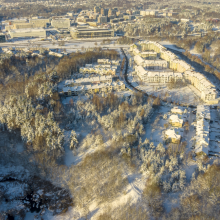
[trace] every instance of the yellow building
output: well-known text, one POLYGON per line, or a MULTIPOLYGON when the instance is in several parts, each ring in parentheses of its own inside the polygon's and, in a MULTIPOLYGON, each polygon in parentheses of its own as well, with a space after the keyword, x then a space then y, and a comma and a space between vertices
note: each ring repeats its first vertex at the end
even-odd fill
POLYGON ((170 130, 166 130, 165 133, 166 142, 169 143, 179 144, 181 140, 181 135, 176 134, 175 130, 173 129, 168 129, 170 130))
POLYGON ((169 119, 169 123, 173 126, 176 127, 182 127, 183 123, 183 120, 181 119, 179 119, 178 115, 171 115, 169 119))

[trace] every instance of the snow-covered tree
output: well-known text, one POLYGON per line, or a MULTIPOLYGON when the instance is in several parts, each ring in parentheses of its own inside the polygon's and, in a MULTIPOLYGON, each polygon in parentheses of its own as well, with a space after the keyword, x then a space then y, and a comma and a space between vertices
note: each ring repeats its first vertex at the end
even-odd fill
POLYGON ((70 139, 70 149, 74 149, 78 146, 78 142, 77 137, 75 131, 72 130, 71 132, 70 139))

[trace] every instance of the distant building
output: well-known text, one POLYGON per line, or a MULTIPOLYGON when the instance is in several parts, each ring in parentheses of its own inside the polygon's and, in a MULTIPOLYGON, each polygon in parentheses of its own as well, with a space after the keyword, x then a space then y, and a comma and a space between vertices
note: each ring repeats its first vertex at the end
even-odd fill
POLYGON ((34 37, 39 37, 46 38, 46 30, 44 29, 38 28, 40 29, 20 29, 10 30, 9 33, 11 38, 19 38, 34 37))
POLYGON ((73 39, 82 38, 103 38, 114 37, 114 30, 112 30, 101 28, 86 27, 84 28, 72 28, 70 31, 71 35, 73 39))
POLYGON ((104 16, 108 16, 108 13, 109 9, 102 8, 101 11, 101 15, 104 16))
POLYGON ((30 28, 34 28, 34 25, 30 23, 17 23, 13 25, 13 29, 21 29, 30 28))
POLYGON ((101 13, 101 8, 97 6, 95 6, 94 9, 94 13, 101 13))
POLYGON ((116 16, 117 9, 109 9, 108 14, 108 16, 116 16))
POLYGON ((33 18, 29 20, 30 24, 31 24, 36 28, 45 28, 49 26, 51 22, 51 19, 33 19, 33 18))
POLYGON ((99 17, 98 18, 98 23, 102 24, 103 23, 107 23, 107 16, 101 16, 99 17))
POLYGON ((53 19, 52 18, 51 25, 52 26, 56 28, 63 28, 61 29, 66 28, 70 28, 70 19, 66 18, 58 18, 56 19, 57 18, 53 19))
POLYGON ((0 34, 0 42, 5 42, 6 40, 5 34, 0 34))
POLYGON ((145 16, 151 16, 149 15, 153 16, 156 16, 158 14, 158 10, 147 10, 143 11, 140 11, 140 15, 145 16))
POLYGON ((183 112, 180 108, 176 107, 175 107, 171 109, 171 113, 176 114, 183 114, 183 112))

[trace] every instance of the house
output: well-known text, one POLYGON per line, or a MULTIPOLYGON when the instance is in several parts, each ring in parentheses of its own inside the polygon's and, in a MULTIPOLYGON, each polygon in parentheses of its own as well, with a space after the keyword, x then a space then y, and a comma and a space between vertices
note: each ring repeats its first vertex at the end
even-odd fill
POLYGON ((175 107, 171 109, 171 113, 176 114, 183 114, 183 111, 177 107, 175 107))
POLYGON ((173 126, 178 127, 182 127, 183 123, 183 119, 179 119, 178 115, 171 115, 169 119, 169 123, 173 126))
POLYGON ((181 140, 181 135, 178 135, 175 131, 174 129, 168 129, 170 130, 166 130, 165 133, 166 142, 169 143, 179 144, 181 140))

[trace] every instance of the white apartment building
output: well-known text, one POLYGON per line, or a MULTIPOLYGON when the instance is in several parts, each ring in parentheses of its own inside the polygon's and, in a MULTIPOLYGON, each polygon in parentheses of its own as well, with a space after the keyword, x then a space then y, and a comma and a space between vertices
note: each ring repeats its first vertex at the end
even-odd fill
POLYGON ((178 59, 176 55, 168 50, 157 42, 149 41, 140 42, 140 46, 135 44, 131 45, 130 50, 135 54, 134 59, 135 63, 139 66, 142 66, 148 69, 163 69, 167 67, 179 73, 163 72, 149 72, 144 70, 144 68, 136 67, 135 66, 135 70, 138 76, 144 81, 149 82, 169 82, 173 79, 178 80, 185 80, 192 84, 193 86, 201 92, 201 99, 206 102, 210 104, 217 104, 218 102, 217 97, 217 93, 214 85, 208 80, 207 80, 205 76, 200 73, 194 71, 194 69, 188 64, 185 61, 178 59), (162 58, 163 62, 159 60, 145 60, 139 55, 140 51, 138 50, 139 46, 142 48, 142 51, 147 50, 153 50, 159 54, 160 58, 162 58))
POLYGON ((106 64, 115 65, 119 66, 120 65, 120 61, 119 60, 115 60, 103 59, 98 59, 97 62, 99 64, 106 64))
POLYGON ((217 93, 214 85, 209 81, 200 73, 189 70, 184 73, 184 78, 189 82, 197 89, 201 92, 201 99, 205 101, 215 100, 217 95, 217 93))
POLYGON ((99 77, 82 78, 78 79, 72 80, 74 79, 68 80, 65 81, 65 85, 63 86, 68 87, 84 85, 96 84, 105 83, 112 83, 112 76, 101 76, 99 77))
POLYGON ((154 70, 159 69, 167 69, 168 65, 167 61, 163 60, 145 60, 143 64, 144 67, 148 69, 156 69, 154 70))
POLYGON ((210 114, 210 110, 209 106, 208 106, 201 105, 197 106, 197 113, 196 118, 197 122, 196 127, 195 148, 195 153, 203 153, 207 155, 209 154, 209 149, 210 151, 209 144, 209 128, 210 114))
POLYGON ((177 73, 170 71, 169 72, 149 71, 145 70, 142 66, 135 66, 135 71, 142 81, 152 83, 168 83, 173 81, 181 81, 183 77, 182 73, 177 73))
POLYGON ((69 87, 64 87, 62 92, 60 93, 65 96, 70 96, 83 95, 87 93, 93 94, 92 93, 108 92, 124 90, 125 89, 125 85, 123 82, 119 81, 120 82, 104 83, 95 84, 85 85, 69 87))
POLYGON ((111 74, 109 75, 116 75, 116 73, 119 68, 119 66, 107 64, 102 64, 104 65, 100 64, 96 65, 90 64, 86 64, 85 67, 83 67, 79 68, 79 73, 84 74, 90 73, 91 74, 107 75, 111 74))

